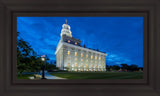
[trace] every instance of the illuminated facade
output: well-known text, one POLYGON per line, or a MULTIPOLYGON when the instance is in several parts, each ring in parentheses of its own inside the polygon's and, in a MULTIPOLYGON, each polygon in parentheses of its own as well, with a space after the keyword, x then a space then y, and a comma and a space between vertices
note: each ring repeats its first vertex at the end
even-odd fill
POLYGON ((62 26, 61 34, 61 38, 56 49, 56 53, 55 51, 56 57, 56 66, 62 70, 75 71, 106 71, 106 58, 107 54, 104 53, 97 50, 94 50, 87 48, 86 49, 84 45, 83 47, 79 44, 82 42, 78 39, 73 38, 70 30, 70 26, 67 24, 67 20, 65 25, 64 23, 62 26))

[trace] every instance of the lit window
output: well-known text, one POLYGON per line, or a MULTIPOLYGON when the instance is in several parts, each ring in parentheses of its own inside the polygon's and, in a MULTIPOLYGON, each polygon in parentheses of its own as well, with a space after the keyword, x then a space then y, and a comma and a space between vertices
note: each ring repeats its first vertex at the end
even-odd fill
POLYGON ((70 63, 68 63, 68 67, 70 67, 70 63))
POLYGON ((99 60, 101 60, 101 57, 99 57, 99 60))
POLYGON ((93 56, 91 54, 91 59, 93 59, 93 56))
POLYGON ((97 61, 94 62, 97 63, 97 61))
POLYGON ((83 61, 83 59, 80 60, 83 61))
POLYGON ((97 56, 95 56, 96 61, 97 60, 97 56))
POLYGON ((75 56, 77 56, 77 52, 75 52, 75 56))
POLYGON ((91 65, 91 69, 93 66, 94 65, 91 65))
POLYGON ((91 62, 93 62, 92 60, 91 62))
POLYGON ((86 60, 87 62, 89 61, 87 60, 86 60))
POLYGON ((75 63, 75 67, 77 67, 77 63, 75 63))
POLYGON ((98 67, 101 68, 101 66, 98 67))
POLYGON ((75 61, 77 61, 77 58, 75 58, 75 61))
POLYGON ((77 45, 77 42, 75 42, 75 45, 77 45))
POLYGON ((83 63, 81 63, 81 67, 83 67, 83 63))
POLYGON ((70 43, 70 40, 68 40, 68 43, 70 43))
POLYGON ((68 51, 68 55, 70 55, 70 51, 68 51))
POLYGON ((88 54, 87 53, 86 58, 88 58, 88 54))
POLYGON ((83 57, 83 53, 81 53, 81 57, 83 57))
POLYGON ((88 67, 88 64, 86 64, 86 67, 88 67))

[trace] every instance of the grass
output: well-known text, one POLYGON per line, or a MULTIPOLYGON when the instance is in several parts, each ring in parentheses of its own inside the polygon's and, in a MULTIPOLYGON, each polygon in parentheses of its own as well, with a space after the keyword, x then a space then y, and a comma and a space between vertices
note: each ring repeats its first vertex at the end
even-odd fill
POLYGON ((52 75, 59 77, 70 79, 143 79, 143 72, 65 72, 63 73, 49 73, 52 75))
POLYGON ((18 76, 17 74, 17 79, 30 79, 28 78, 34 75, 32 74, 19 74, 18 76))

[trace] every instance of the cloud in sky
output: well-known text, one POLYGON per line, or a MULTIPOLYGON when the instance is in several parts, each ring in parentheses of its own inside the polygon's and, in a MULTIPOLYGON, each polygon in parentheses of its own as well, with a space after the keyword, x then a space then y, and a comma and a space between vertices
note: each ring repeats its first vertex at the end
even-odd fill
POLYGON ((56 50, 57 45, 60 39, 60 35, 62 27, 62 24, 64 24, 66 18, 68 21, 68 23, 71 27, 72 36, 75 38, 79 39, 83 42, 80 43, 83 44, 87 45, 85 46, 90 48, 97 49, 97 48, 101 51, 105 52, 109 55, 106 57, 107 63, 108 65, 112 65, 116 64, 118 65, 122 63, 132 64, 136 64, 141 67, 143 66, 143 17, 17 17, 17 31, 20 32, 20 37, 24 39, 25 41, 29 42, 33 49, 40 55, 46 54, 52 60, 56 60, 56 57, 54 53, 56 50))

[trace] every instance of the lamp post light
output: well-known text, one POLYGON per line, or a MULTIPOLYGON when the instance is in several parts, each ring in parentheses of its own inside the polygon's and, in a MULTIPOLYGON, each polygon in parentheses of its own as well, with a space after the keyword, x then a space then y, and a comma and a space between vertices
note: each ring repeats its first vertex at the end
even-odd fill
POLYGON ((42 78, 40 79, 46 79, 45 76, 45 72, 44 74, 45 68, 45 61, 46 63, 45 55, 44 55, 40 57, 42 58, 41 59, 43 63, 42 68, 42 78))

